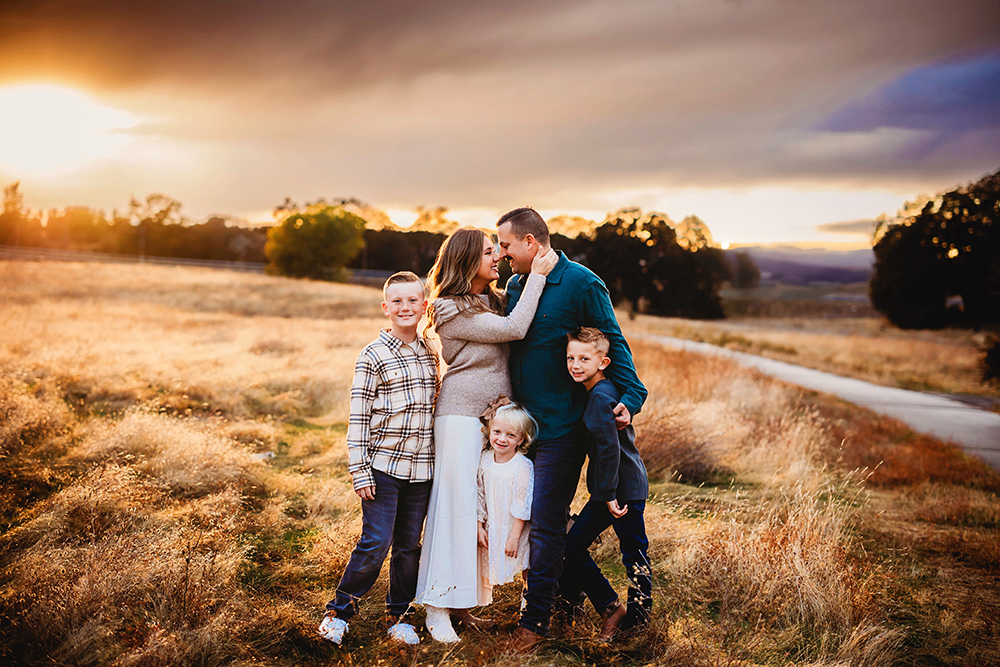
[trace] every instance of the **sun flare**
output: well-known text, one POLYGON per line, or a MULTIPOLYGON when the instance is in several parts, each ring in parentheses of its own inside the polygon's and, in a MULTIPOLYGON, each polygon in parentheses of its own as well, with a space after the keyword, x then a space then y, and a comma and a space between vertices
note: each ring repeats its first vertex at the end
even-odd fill
POLYGON ((30 84, 0 88, 0 169, 16 177, 26 176, 47 177, 71 172, 113 154, 132 139, 125 131, 135 126, 139 122, 131 113, 102 105, 85 93, 71 88, 50 84, 30 84))

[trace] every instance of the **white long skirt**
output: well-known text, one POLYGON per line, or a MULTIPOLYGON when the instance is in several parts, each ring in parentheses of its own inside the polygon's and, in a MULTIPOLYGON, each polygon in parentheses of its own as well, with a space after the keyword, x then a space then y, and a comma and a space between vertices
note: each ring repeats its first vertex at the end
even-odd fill
POLYGON ((415 602, 444 608, 465 609, 488 604, 492 601, 492 591, 482 575, 477 550, 477 474, 483 442, 482 424, 477 418, 453 415, 435 417, 434 422, 435 466, 420 559, 415 602))

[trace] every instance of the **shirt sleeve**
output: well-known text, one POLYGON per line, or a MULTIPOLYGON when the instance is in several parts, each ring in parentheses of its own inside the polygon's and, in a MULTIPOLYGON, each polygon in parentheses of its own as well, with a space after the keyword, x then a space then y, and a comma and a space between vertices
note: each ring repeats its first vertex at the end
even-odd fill
POLYGON ((478 488, 477 497, 477 511, 478 521, 485 524, 487 521, 487 504, 485 484, 485 478, 486 472, 483 458, 481 456, 480 465, 477 474, 477 484, 478 488))
POLYGON ((590 465, 595 467, 595 473, 592 478, 594 483, 592 498, 606 502, 616 499, 619 476, 621 449, 613 411, 616 403, 612 397, 605 394, 592 394, 584 414, 584 423, 593 438, 590 465))
POLYGON ((530 522, 532 502, 534 473, 533 475, 533 465, 530 460, 524 459, 523 463, 527 464, 521 466, 515 476, 514 485, 514 497, 511 509, 511 513, 514 518, 530 522))
POLYGON ((350 415, 347 435, 348 459, 348 470, 352 477, 355 490, 375 485, 368 447, 371 436, 371 428, 372 409, 378 388, 379 377, 373 360, 365 350, 360 354, 356 362, 350 401, 350 415))
POLYGON ((463 313, 436 326, 438 333, 449 338, 484 343, 501 343, 523 339, 533 320, 545 283, 545 277, 540 274, 530 274, 521 297, 509 315, 505 316, 490 312, 463 313))
POLYGON ((605 376, 610 379, 621 394, 621 401, 633 417, 640 412, 648 394, 647 390, 637 376, 631 351, 617 321, 607 289, 602 283, 595 281, 586 287, 580 301, 580 320, 584 325, 599 329, 608 337, 610 344, 609 357, 611 362, 604 372, 605 376))

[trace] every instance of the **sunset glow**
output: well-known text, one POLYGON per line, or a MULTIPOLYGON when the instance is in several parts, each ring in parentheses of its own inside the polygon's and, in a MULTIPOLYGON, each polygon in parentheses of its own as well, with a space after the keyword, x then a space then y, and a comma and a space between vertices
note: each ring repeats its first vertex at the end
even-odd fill
POLYGON ((83 168, 112 155, 132 140, 124 131, 137 125, 137 119, 127 112, 102 105, 84 93, 70 88, 47 84, 0 87, 0 107, 3 111, 3 122, 0 127, 0 166, 14 173, 43 178, 56 176, 83 168))
POLYGON ((271 210, 285 202, 358 199, 405 228, 424 210, 446 209, 445 220, 491 228, 500 214, 517 206, 531 205, 546 215, 600 220, 623 207, 659 212, 677 221, 694 214, 729 244, 848 242, 869 247, 875 219, 894 216, 906 201, 976 180, 1000 166, 1000 51, 995 2, 928 0, 887 0, 871 3, 634 0, 629 3, 248 3, 244 12, 227 4, 178 0, 147 11, 114 0, 80 4, 15 3, 0 9, 0 185, 20 182, 27 208, 123 207, 131 197, 161 192, 179 200, 193 221, 221 213, 251 223, 272 221, 271 210))

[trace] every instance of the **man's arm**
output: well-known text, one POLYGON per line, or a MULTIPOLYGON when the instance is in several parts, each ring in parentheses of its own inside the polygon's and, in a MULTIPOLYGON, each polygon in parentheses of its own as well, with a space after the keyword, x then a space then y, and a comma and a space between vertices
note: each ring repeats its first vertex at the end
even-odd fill
POLYGON ((609 356, 612 362, 604 372, 621 394, 621 400, 633 418, 640 411, 648 394, 646 389, 637 376, 631 351, 616 319, 608 291, 602 282, 593 282, 584 290, 580 300, 580 318, 583 325, 599 329, 608 337, 610 344, 609 356))
POLYGON ((367 351, 363 351, 356 361, 355 370, 351 391, 350 406, 350 415, 347 434, 347 442, 349 459, 348 470, 352 477, 354 490, 364 499, 373 500, 375 483, 368 452, 368 446, 371 440, 370 430, 372 409, 378 386, 379 378, 372 359, 368 356, 367 351))

